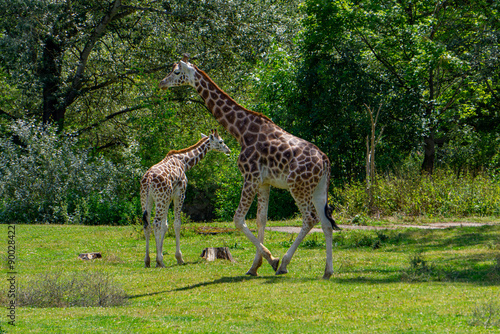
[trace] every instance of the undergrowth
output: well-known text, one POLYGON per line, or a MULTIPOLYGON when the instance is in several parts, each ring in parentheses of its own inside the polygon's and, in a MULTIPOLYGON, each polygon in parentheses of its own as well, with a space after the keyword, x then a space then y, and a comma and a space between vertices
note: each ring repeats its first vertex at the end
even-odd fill
POLYGON ((366 191, 366 184, 362 182, 353 182, 347 185, 342 189, 333 189, 333 193, 336 203, 331 203, 344 215, 350 217, 360 217, 371 213, 380 216, 394 216, 409 217, 424 216, 431 217, 500 216, 500 183, 498 179, 485 173, 474 174, 470 173, 458 176, 450 170, 438 169, 431 176, 422 174, 415 170, 409 170, 383 175, 378 175, 373 189, 374 197, 373 207, 369 209, 366 191))
POLYGON ((49 307, 102 307, 119 306, 125 304, 127 298, 123 288, 115 282, 111 276, 102 272, 88 271, 89 272, 69 273, 47 273, 36 277, 19 286, 17 294, 18 298, 17 302, 19 306, 25 306, 42 308, 49 307))

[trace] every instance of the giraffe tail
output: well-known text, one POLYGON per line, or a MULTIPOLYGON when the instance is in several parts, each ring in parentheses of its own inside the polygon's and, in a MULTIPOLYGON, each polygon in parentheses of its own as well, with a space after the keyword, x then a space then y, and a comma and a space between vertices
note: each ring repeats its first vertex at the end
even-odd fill
POLYGON ((148 213, 147 209, 146 209, 143 214, 143 223, 144 225, 143 226, 145 230, 147 228, 149 224, 148 219, 148 213))
POLYGON ((324 210, 325 210, 325 214, 326 218, 330 221, 331 224, 333 229, 336 230, 342 230, 337 226, 335 221, 332 217, 332 214, 333 210, 328 204, 328 202, 326 202, 324 210))
POLYGON ((332 216, 333 208, 332 209, 328 203, 328 191, 330 175, 330 164, 328 158, 324 163, 324 168, 326 172, 323 176, 325 180, 326 184, 326 201, 325 205, 324 210, 325 215, 334 230, 341 230, 341 229, 336 223, 332 216))

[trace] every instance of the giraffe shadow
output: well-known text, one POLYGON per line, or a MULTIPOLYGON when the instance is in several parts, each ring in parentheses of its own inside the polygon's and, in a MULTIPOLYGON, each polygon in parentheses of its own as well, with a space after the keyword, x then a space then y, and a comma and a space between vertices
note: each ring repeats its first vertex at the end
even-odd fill
POLYGON ((271 284, 282 280, 284 276, 259 276, 239 275, 241 276, 222 277, 218 279, 212 281, 202 282, 184 287, 178 288, 170 291, 172 292, 177 291, 185 291, 195 289, 200 287, 204 287, 219 284, 232 283, 236 283, 248 281, 253 280, 264 280, 264 283, 271 284))
POLYGON ((158 295, 167 293, 183 291, 187 291, 198 288, 203 287, 220 284, 232 283, 236 283, 248 281, 253 280, 264 280, 266 284, 270 284, 281 281, 285 277, 281 276, 255 276, 241 275, 243 276, 224 277, 211 281, 202 282, 174 289, 154 292, 144 294, 134 295, 129 295, 127 299, 131 299, 145 297, 158 295))

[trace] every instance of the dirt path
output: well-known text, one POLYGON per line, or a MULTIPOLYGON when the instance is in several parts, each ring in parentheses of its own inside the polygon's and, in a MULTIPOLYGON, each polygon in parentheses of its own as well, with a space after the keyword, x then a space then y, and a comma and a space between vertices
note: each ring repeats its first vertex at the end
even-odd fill
MULTIPOLYGON (((340 229, 344 229, 377 230, 405 228, 432 229, 443 229, 453 227, 475 227, 487 225, 495 225, 498 223, 485 223, 463 222, 448 222, 446 223, 435 223, 427 225, 400 225, 374 226, 369 226, 347 225, 339 225, 340 229)), ((296 226, 280 227, 266 227, 266 230, 272 231, 292 233, 299 233, 301 228, 296 226)), ((313 228, 310 233, 318 232, 322 233, 322 228, 313 228)))

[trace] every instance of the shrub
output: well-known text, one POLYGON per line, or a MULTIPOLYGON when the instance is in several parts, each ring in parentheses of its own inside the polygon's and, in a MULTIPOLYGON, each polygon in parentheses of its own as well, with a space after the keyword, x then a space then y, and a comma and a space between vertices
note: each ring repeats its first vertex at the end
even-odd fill
POLYGON ((137 196, 138 182, 141 172, 136 161, 129 151, 128 165, 118 165, 78 147, 76 138, 63 134, 57 134, 55 128, 50 126, 38 125, 34 122, 17 121, 11 125, 11 136, 0 138, 0 221, 19 223, 64 223, 87 224, 127 224, 136 215, 140 215, 137 196))
POLYGON ((468 322, 470 326, 482 326, 486 328, 493 327, 500 327, 500 303, 496 300, 492 300, 477 305, 472 313, 469 317, 469 321, 468 322))
MULTIPOLYGON (((433 176, 423 175, 414 170, 408 170, 377 177, 377 181, 374 191, 374 206, 377 213, 383 216, 439 216, 443 217, 462 216, 500 216, 500 182, 494 178, 484 173, 476 175, 464 173, 459 177, 450 170, 435 170, 433 176)), ((343 213, 351 217, 360 214, 368 214, 367 197, 365 190, 365 184, 361 182, 352 182, 342 190, 334 189, 333 191, 337 200, 336 206, 340 208, 343 213)))
POLYGON ((24 286, 20 286, 17 293, 19 306, 40 307, 38 308, 53 307, 69 307, 73 306, 84 307, 106 307, 123 305, 126 301, 126 296, 124 291, 108 274, 92 271, 68 274, 52 273, 41 275, 36 278, 29 281, 24 286))

